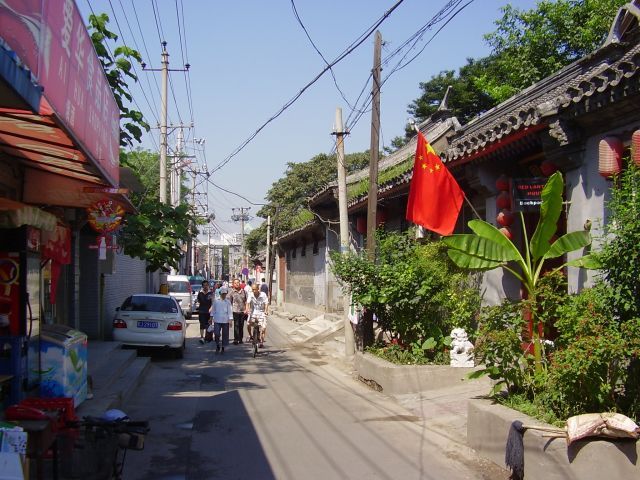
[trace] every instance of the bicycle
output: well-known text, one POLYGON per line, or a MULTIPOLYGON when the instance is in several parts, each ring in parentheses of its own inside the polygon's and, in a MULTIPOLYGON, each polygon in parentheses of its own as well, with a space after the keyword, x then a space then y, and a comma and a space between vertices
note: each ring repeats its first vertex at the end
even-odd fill
POLYGON ((253 323, 251 339, 253 347, 253 355, 254 359, 257 356, 260 342, 260 325, 259 323, 256 319, 253 323))
POLYGON ((150 431, 147 421, 132 421, 124 419, 109 420, 88 416, 79 421, 67 422, 67 428, 72 429, 77 429, 79 434, 72 445, 73 450, 71 454, 70 476, 74 478, 89 478, 97 480, 107 479, 122 480, 127 450, 144 450, 145 435, 150 431))

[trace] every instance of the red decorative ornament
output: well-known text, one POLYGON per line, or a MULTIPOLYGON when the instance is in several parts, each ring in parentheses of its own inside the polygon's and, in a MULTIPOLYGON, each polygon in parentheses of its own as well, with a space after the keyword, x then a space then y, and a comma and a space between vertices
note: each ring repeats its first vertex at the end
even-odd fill
POLYGON ((506 191, 502 191, 497 197, 496 200, 496 204, 497 208, 502 209, 510 209, 511 207, 511 198, 510 194, 506 191))
POLYGON ((120 205, 112 200, 106 199, 95 202, 86 209, 88 222, 93 230, 101 234, 116 230, 122 222, 125 211, 120 205))
POLYGON ((632 159, 636 165, 640 167, 640 129, 633 132, 631 140, 631 155, 632 159))
POLYGON ((509 227, 503 227, 498 230, 505 236, 505 237, 511 240, 513 237, 513 235, 509 227))
POLYGON ((510 188, 509 182, 509 178, 505 175, 503 173, 496 181, 496 187, 498 191, 508 191, 510 188))
POLYGON ((623 150, 623 145, 621 140, 616 137, 604 137, 599 143, 599 156, 598 171, 602 177, 609 178, 621 172, 621 162, 623 150))
POLYGON ((361 234, 366 234, 367 230, 367 218, 364 216, 360 216, 356 218, 356 231, 361 234))
POLYGON ((513 223, 514 219, 514 215, 511 211, 507 209, 502 209, 498 214, 496 218, 497 223, 502 226, 505 227, 509 226, 513 223))
POLYGON ((550 176, 557 171, 558 171, 558 166, 553 162, 549 160, 546 160, 541 163, 540 168, 541 171, 544 176, 548 177, 550 176))

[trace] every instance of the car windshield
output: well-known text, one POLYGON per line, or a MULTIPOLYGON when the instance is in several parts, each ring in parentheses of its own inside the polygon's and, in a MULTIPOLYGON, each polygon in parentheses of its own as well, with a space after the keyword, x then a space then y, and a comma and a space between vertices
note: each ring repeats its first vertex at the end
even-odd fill
POLYGON ((169 281, 168 284, 169 292, 176 293, 189 293, 189 283, 184 281, 169 281))
POLYGON ((174 299, 163 297, 141 296, 130 296, 122 303, 121 311, 145 311, 165 313, 177 313, 178 311, 174 299))

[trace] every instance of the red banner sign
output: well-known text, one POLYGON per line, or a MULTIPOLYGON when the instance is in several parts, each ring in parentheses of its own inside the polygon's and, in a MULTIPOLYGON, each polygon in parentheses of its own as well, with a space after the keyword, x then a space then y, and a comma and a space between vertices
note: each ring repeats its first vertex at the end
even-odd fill
POLYGON ((62 122, 91 156, 106 178, 116 187, 119 182, 119 110, 93 47, 83 20, 73 0, 4 0, 0 5, 0 35, 17 54, 22 62, 31 69, 44 89, 44 96, 62 122))

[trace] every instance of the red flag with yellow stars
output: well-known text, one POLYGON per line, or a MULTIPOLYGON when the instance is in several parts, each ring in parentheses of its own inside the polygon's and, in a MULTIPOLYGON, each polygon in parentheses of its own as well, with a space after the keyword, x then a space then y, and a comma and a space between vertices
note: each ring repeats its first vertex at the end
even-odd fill
POLYGON ((407 220, 424 227, 441 235, 449 235, 453 233, 464 197, 463 192, 454 178, 445 166, 421 132, 418 132, 418 138, 412 179, 410 185, 406 216, 407 220))

